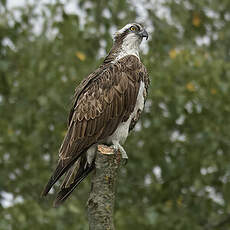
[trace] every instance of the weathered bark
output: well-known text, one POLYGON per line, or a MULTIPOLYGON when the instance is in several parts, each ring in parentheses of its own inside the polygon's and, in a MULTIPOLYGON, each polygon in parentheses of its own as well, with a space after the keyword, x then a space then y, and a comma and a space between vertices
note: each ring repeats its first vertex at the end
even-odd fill
POLYGON ((115 230, 113 218, 114 211, 115 193, 118 172, 121 164, 121 155, 112 148, 104 145, 99 145, 98 147, 97 156, 95 162, 96 168, 93 175, 91 186, 91 190, 89 198, 87 204, 88 212, 89 230, 115 230))

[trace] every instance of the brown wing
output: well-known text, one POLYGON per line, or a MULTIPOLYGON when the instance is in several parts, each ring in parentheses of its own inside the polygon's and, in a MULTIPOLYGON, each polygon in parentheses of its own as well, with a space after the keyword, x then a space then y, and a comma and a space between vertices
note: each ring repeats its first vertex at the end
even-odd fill
POLYGON ((107 67, 101 67, 87 78, 76 91, 74 105, 70 113, 68 130, 65 137, 59 152, 60 159, 57 167, 49 183, 44 191, 43 195, 47 194, 49 190, 52 186, 64 172, 68 170, 81 154, 86 151, 89 147, 98 142, 102 141, 113 133, 116 129, 119 123, 127 120, 134 109, 141 80, 144 80, 143 75, 144 67, 137 57, 133 56, 126 56, 114 64, 107 65, 107 67))
POLYGON ((112 134, 116 129, 118 125, 121 121, 126 121, 132 112, 136 103, 136 99, 140 84, 140 80, 143 80, 143 74, 141 71, 143 66, 135 56, 129 56, 124 58, 115 64, 113 64, 104 69, 88 83, 75 100, 73 112, 71 114, 69 126, 66 136, 60 149, 60 159, 67 159, 81 153, 83 151, 90 147, 91 145, 100 141, 112 134))

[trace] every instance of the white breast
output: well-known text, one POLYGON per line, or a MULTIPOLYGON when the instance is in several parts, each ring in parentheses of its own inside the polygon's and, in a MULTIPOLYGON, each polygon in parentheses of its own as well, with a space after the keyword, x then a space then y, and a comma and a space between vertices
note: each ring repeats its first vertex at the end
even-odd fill
POLYGON ((117 56, 113 62, 115 63, 115 62, 124 57, 128 55, 133 55, 140 59, 139 56, 139 51, 140 41, 142 40, 138 40, 135 34, 128 34, 124 40, 123 39, 123 43, 119 52, 117 55, 117 56))
POLYGON ((125 141, 128 135, 130 124, 132 120, 136 115, 138 111, 138 110, 142 111, 144 107, 144 94, 145 86, 144 82, 141 81, 139 90, 136 103, 134 110, 127 121, 125 122, 120 123, 115 131, 112 135, 107 138, 106 143, 109 144, 117 142, 123 144, 125 141))

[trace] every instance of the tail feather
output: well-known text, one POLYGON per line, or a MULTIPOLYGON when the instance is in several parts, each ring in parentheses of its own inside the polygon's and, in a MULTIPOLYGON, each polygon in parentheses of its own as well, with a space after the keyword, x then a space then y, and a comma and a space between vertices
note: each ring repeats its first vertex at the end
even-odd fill
POLYGON ((60 160, 54 172, 50 178, 41 195, 42 196, 46 196, 52 187, 63 174, 70 168, 79 157, 79 154, 78 157, 76 157, 65 162, 65 161, 60 160))
POLYGON ((78 172, 75 178, 73 183, 68 187, 62 187, 57 196, 54 202, 54 206, 56 207, 63 203, 69 196, 74 190, 81 182, 81 181, 85 179, 90 172, 95 168, 95 166, 94 161, 90 166, 88 165, 87 164, 86 168, 79 173, 78 172))
POLYGON ((73 183, 77 173, 79 172, 80 165, 82 157, 80 157, 71 167, 66 173, 66 174, 62 183, 60 187, 60 188, 67 187, 71 184, 73 183))

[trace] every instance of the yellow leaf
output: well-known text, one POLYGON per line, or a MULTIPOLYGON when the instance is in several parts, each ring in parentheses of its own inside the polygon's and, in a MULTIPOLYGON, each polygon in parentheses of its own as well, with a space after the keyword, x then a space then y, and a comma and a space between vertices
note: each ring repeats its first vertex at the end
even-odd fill
POLYGON ((12 135, 13 133, 13 131, 10 127, 8 130, 8 135, 12 135))
POLYGON ((193 16, 192 23, 195 27, 199 27, 201 23, 200 15, 198 13, 194 13, 193 16))
POLYGON ((177 200, 177 204, 178 206, 182 206, 182 198, 180 196, 177 200))
POLYGON ((217 90, 213 88, 211 90, 211 94, 215 95, 217 92, 217 90))
POLYGON ((64 137, 66 135, 66 131, 64 131, 60 134, 64 137))
POLYGON ((75 54, 78 59, 82 61, 84 61, 86 58, 85 54, 79 51, 78 50, 75 54))
POLYGON ((186 87, 188 91, 193 92, 195 91, 195 87, 193 83, 191 83, 191 82, 187 84, 186 87))
POLYGON ((177 58, 176 57, 178 53, 177 50, 173 49, 169 51, 169 55, 171 59, 177 58))

